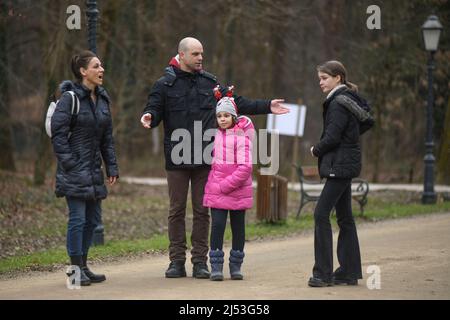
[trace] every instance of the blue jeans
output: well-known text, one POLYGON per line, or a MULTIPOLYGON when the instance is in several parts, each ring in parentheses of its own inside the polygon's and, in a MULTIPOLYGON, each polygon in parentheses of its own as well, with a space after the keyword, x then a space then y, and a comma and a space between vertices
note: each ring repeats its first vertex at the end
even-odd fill
POLYGON ((66 197, 69 210, 69 216, 67 232, 67 251, 69 256, 78 256, 87 255, 92 242, 93 234, 94 230, 101 221, 101 200, 84 200, 70 197, 66 197))

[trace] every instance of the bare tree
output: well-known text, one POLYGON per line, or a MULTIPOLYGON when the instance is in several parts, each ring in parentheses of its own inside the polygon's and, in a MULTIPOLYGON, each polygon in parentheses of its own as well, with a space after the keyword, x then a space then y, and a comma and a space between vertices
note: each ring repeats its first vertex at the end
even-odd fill
MULTIPOLYGON (((44 70, 44 80, 46 84, 46 98, 41 110, 41 123, 43 124, 46 113, 47 106, 50 96, 55 93, 58 83, 61 79, 64 73, 63 69, 67 69, 67 63, 64 63, 64 57, 67 56, 66 52, 65 35, 66 33, 63 27, 56 28, 56 30, 52 29, 54 21, 61 21, 63 16, 62 6, 59 2, 48 1, 42 6, 46 9, 42 17, 43 21, 41 25, 42 29, 40 32, 41 47, 46 49, 43 60, 44 70)), ((40 129, 37 151, 37 156, 35 161, 34 182, 37 185, 42 185, 45 181, 47 171, 51 167, 52 159, 50 140, 46 134, 44 126, 42 125, 40 129)))
POLYGON ((444 124, 444 131, 441 140, 440 151, 438 157, 438 162, 437 166, 438 172, 438 182, 446 184, 450 184, 450 124, 450 97, 448 100, 445 119, 444 124))
POLYGON ((15 171, 15 162, 14 162, 11 132, 11 126, 9 112, 8 76, 7 68, 8 64, 7 59, 8 55, 7 32, 8 9, 6 3, 2 2, 0 5, 0 151, 1 149, 0 158, 0 169, 15 171))

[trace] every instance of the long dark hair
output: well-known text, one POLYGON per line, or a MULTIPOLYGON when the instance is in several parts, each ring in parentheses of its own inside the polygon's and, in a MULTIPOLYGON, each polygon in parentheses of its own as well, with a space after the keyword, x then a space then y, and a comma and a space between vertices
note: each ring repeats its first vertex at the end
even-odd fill
POLYGON ((344 66, 341 62, 335 60, 331 60, 324 63, 320 65, 316 68, 318 72, 322 72, 330 75, 334 77, 338 76, 338 74, 341 78, 341 84, 342 84, 346 85, 349 89, 356 92, 358 91, 358 87, 354 84, 348 81, 347 80, 347 72, 344 66))
POLYGON ((88 50, 84 50, 78 54, 73 56, 71 60, 71 68, 74 75, 77 79, 78 81, 82 81, 82 76, 80 72, 80 68, 87 68, 92 58, 97 57, 98 59, 98 56, 94 53, 93 52, 88 50))

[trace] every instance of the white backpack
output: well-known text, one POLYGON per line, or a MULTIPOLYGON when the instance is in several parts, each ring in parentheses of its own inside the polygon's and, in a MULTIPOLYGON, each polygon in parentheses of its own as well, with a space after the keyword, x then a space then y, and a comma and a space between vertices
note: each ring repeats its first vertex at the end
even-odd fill
MULTIPOLYGON (((51 119, 58 104, 61 98, 55 102, 53 101, 49 104, 45 121, 45 126, 46 132, 49 137, 52 137, 51 126, 51 119)), ((71 91, 67 91, 71 96, 72 100, 71 109, 71 115, 78 115, 80 104, 79 100, 75 92, 71 91)), ((71 130, 72 128, 72 120, 74 119, 71 119, 71 130)), ((69 138, 71 134, 71 132, 70 131, 69 134, 69 138)))

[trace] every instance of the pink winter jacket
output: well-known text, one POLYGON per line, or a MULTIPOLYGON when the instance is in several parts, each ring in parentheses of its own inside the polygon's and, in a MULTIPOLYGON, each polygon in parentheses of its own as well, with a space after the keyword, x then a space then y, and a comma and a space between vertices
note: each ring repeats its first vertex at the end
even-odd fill
POLYGON ((212 165, 205 188, 203 204, 206 207, 231 210, 243 210, 251 208, 253 204, 252 175, 252 141, 254 134, 254 126, 250 119, 244 116, 240 116, 232 129, 224 130, 219 128, 215 136, 212 165))

